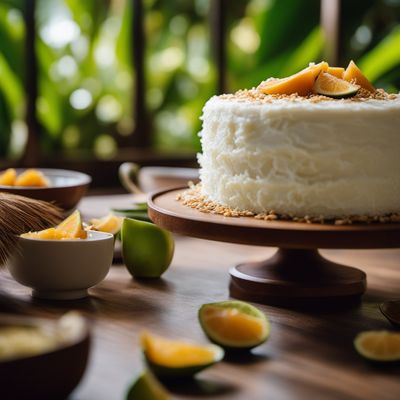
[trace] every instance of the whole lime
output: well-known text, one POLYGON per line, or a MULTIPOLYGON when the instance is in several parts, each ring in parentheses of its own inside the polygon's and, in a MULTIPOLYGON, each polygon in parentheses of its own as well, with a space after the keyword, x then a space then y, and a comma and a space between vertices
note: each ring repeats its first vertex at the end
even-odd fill
POLYGON ((174 240, 172 234, 154 224, 147 222, 133 219, 125 218, 123 222, 121 231, 122 253, 124 262, 132 276, 140 278, 158 278, 165 272, 171 263, 174 252, 174 240))

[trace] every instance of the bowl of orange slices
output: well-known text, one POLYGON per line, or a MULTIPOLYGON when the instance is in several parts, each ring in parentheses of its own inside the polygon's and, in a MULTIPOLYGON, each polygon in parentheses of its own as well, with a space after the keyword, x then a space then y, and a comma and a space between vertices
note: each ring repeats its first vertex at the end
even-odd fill
POLYGON ((102 281, 107 274, 112 263, 114 246, 114 235, 110 233, 85 229, 78 209, 58 225, 41 231, 23 233, 18 239, 17 247, 10 259, 8 267, 15 280, 24 285, 32 288, 32 297, 55 300, 71 300, 87 297, 88 289, 102 281))
POLYGON ((91 182, 91 176, 80 172, 62 169, 40 168, 36 169, 32 168, 27 169, 17 168, 9 168, 0 172, 0 192, 6 192, 45 201, 52 202, 65 210, 69 210, 75 207, 86 192, 91 182))

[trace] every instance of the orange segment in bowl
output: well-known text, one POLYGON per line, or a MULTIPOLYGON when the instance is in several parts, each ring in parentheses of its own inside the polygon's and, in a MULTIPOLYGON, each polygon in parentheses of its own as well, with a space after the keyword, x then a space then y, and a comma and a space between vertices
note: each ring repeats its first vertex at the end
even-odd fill
POLYGON ((347 81, 355 81, 358 85, 367 90, 371 92, 375 92, 375 88, 374 87, 365 76, 353 61, 350 61, 350 62, 343 75, 343 79, 347 81))
POLYGON ((56 230, 64 232, 71 238, 76 238, 85 239, 87 236, 87 232, 83 228, 82 219, 79 210, 76 210, 67 218, 59 224, 56 228, 56 230))
POLYGON ((42 172, 39 171, 34 169, 28 169, 25 171, 16 178, 14 185, 17 186, 40 187, 45 187, 49 186, 49 182, 42 172))
POLYGON ((51 240, 57 240, 70 239, 70 237, 67 232, 61 231, 53 227, 54 228, 50 228, 40 231, 34 232, 30 232, 22 234, 21 237, 30 239, 51 240))
POLYGON ((16 170, 13 168, 9 168, 0 174, 0 185, 9 186, 13 186, 17 177, 16 170))
POLYGON ((322 62, 316 65, 312 65, 289 77, 280 79, 275 79, 264 82, 257 89, 266 94, 290 94, 297 93, 298 95, 305 96, 311 93, 315 79, 321 71, 327 71, 329 67, 328 63, 322 62))

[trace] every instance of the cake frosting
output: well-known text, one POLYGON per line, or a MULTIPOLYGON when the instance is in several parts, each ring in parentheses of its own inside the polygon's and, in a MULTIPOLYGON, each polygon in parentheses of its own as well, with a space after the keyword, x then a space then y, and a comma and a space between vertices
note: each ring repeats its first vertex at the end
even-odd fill
POLYGON ((305 216, 329 218, 357 215, 374 216, 400 212, 400 94, 392 95, 379 91, 373 96, 337 100, 321 96, 302 97, 294 95, 264 95, 253 89, 230 95, 214 96, 206 104, 203 110, 201 135, 202 152, 199 156, 202 195, 215 202, 234 209, 247 210, 257 213, 270 212, 292 216, 305 216))

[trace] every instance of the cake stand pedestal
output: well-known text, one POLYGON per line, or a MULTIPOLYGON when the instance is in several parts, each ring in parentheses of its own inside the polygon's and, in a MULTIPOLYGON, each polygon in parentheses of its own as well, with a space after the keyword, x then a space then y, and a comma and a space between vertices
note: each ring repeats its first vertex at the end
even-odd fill
POLYGON ((341 265, 330 261, 319 255, 318 248, 354 249, 393 248, 400 246, 400 224, 355 224, 349 225, 311 224, 288 221, 266 221, 248 217, 229 217, 201 212, 179 203, 176 198, 186 188, 179 188, 153 193, 148 200, 150 218, 158 225, 172 232, 205 239, 260 246, 273 246, 279 248, 275 255, 265 261, 242 263, 231 269, 230 293, 232 297, 270 304, 296 304, 319 301, 342 300, 346 301, 357 298, 363 294, 366 288, 366 274, 357 268, 341 265))

